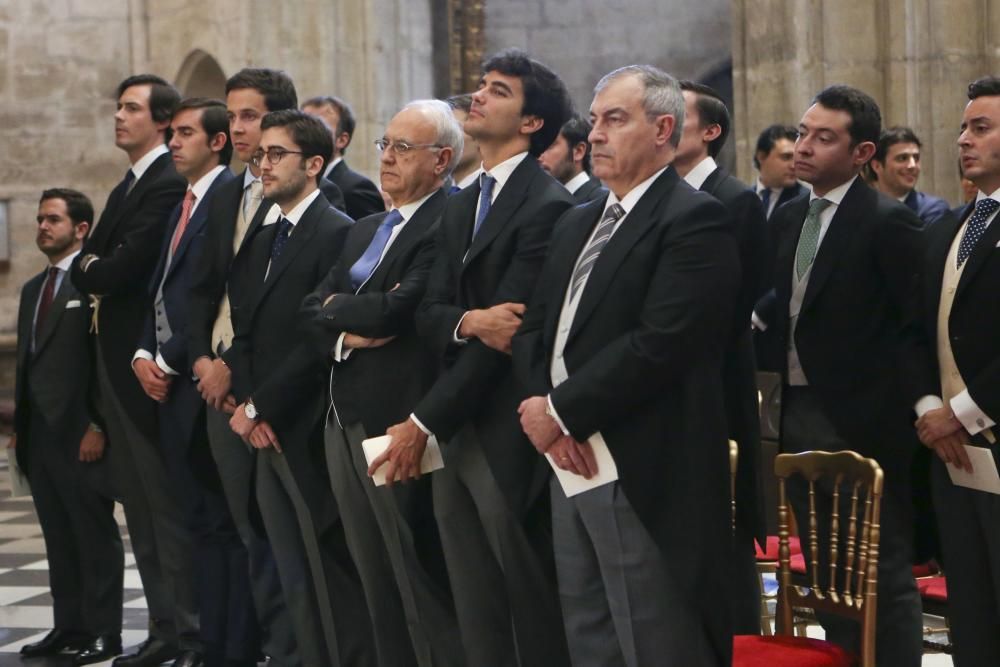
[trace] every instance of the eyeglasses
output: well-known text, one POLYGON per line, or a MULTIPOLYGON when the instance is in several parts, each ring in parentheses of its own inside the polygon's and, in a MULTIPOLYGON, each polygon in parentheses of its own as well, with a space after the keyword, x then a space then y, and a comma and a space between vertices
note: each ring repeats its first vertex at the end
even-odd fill
POLYGON ((304 155, 303 151, 293 151, 280 147, 270 147, 267 151, 259 150, 254 153, 251 157, 251 161, 254 166, 260 167, 266 154, 268 162, 272 165, 277 165, 283 159, 285 155, 290 154, 304 155))
POLYGON ((411 151, 421 149, 441 149, 442 146, 435 144, 422 144, 416 145, 401 141, 390 141, 384 138, 374 140, 374 144, 379 151, 383 152, 391 150, 400 156, 404 155, 411 151))

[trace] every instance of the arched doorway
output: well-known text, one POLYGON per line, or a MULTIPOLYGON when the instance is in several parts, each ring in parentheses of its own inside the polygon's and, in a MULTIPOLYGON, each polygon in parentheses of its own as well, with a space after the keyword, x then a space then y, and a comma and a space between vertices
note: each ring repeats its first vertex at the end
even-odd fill
POLYGON ((184 97, 207 97, 223 99, 225 95, 225 89, 226 75, 213 56, 197 48, 187 56, 179 70, 176 79, 176 85, 184 97))

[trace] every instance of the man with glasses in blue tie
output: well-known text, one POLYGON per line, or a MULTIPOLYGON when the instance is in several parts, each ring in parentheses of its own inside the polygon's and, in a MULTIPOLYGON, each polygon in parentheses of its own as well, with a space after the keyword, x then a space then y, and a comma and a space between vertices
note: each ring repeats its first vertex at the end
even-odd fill
POLYGON ((407 418, 386 431, 392 438, 384 465, 394 479, 404 480, 416 475, 430 433, 441 442, 445 468, 433 474, 434 513, 441 534, 467 665, 566 665, 567 661, 552 567, 544 493, 550 469, 531 449, 517 422, 516 408, 524 394, 513 375, 509 344, 535 286, 556 218, 573 203, 567 190, 539 167, 537 157, 552 143, 571 111, 565 86, 553 71, 514 49, 487 59, 464 129, 479 142, 484 171, 479 181, 451 197, 443 214, 436 255, 426 295, 417 313, 417 328, 445 369, 407 418))
POLYGON ((261 173, 265 197, 275 203, 263 220, 258 217, 245 236, 246 251, 236 256, 229 281, 234 337, 231 351, 232 387, 237 405, 229 423, 233 431, 256 449, 255 502, 274 556, 303 665, 373 665, 371 629, 362 592, 346 550, 336 504, 324 468, 316 463, 316 449, 322 447, 324 373, 296 324, 301 303, 338 260, 351 220, 333 207, 317 187, 326 158, 332 151, 332 134, 323 121, 298 110, 271 112, 262 118, 260 147, 253 158, 261 173))
POLYGON ((931 484, 947 570, 949 616, 955 663, 961 667, 986 667, 1000 662, 1000 495, 953 484, 948 468, 970 467, 968 445, 975 452, 990 451, 995 465, 998 455, 996 422, 1000 421, 1000 347, 997 343, 1000 309, 995 307, 1000 276, 1000 225, 996 220, 1000 204, 1000 78, 987 77, 970 84, 958 141, 962 171, 979 189, 974 202, 967 205, 959 219, 943 218, 926 230, 928 247, 924 271, 921 323, 928 345, 923 383, 926 395, 916 406, 920 440, 940 458, 932 463, 931 484))
POLYGON ((380 666, 456 667, 465 664, 447 582, 435 581, 421 563, 441 559, 440 550, 428 552, 426 546, 437 540, 430 497, 430 478, 378 489, 367 475, 368 466, 361 444, 365 438, 380 435, 390 426, 407 417, 434 380, 437 366, 416 333, 413 316, 424 294, 435 255, 434 235, 448 196, 442 187, 462 154, 463 132, 447 104, 436 99, 410 102, 390 121, 382 138, 374 142, 381 153, 380 176, 382 187, 392 198, 393 210, 361 219, 350 229, 341 259, 303 305, 320 364, 332 364, 325 436, 325 449, 330 481, 340 509, 348 544, 362 580, 375 633, 380 666))

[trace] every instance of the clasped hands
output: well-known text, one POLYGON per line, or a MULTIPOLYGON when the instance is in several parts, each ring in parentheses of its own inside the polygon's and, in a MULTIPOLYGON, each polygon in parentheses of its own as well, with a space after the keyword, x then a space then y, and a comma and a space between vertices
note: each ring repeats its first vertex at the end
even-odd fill
POLYGON ((971 463, 963 445, 968 444, 968 436, 961 422, 957 419, 948 405, 928 411, 915 422, 918 436, 923 444, 929 448, 933 449, 941 460, 946 463, 951 463, 971 473, 973 471, 971 463))
POLYGON ((548 398, 544 396, 536 396, 523 400, 518 409, 522 429, 540 454, 549 454, 559 468, 589 479, 598 473, 598 467, 592 447, 586 442, 579 442, 570 436, 564 434, 558 423, 548 412, 548 398))
POLYGON ((526 309, 525 304, 510 302, 506 302, 486 309, 473 310, 467 311, 460 324, 458 334, 462 338, 477 338, 484 344, 491 348, 509 355, 511 351, 511 340, 521 324, 523 315, 526 309))

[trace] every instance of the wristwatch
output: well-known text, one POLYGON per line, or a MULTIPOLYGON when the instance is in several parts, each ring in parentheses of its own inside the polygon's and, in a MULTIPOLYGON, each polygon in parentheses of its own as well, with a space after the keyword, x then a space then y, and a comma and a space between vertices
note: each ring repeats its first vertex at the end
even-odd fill
POLYGON ((254 404, 251 399, 248 399, 244 405, 244 409, 245 415, 248 419, 256 421, 259 417, 259 414, 254 404))

